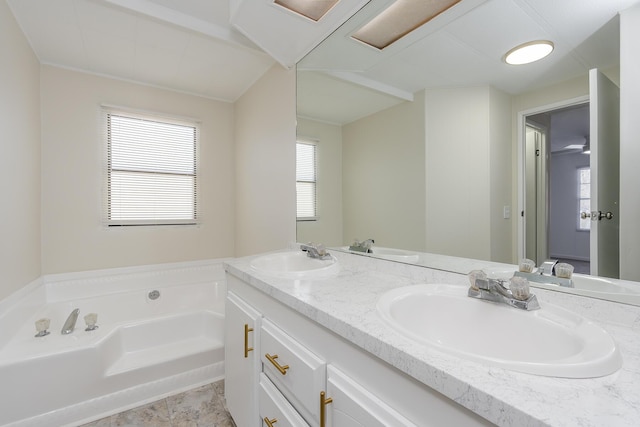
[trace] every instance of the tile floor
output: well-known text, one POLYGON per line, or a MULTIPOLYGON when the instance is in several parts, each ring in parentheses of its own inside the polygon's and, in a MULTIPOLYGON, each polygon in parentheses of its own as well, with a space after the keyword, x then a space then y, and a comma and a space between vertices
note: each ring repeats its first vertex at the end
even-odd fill
POLYGON ((217 382, 210 384, 175 395, 120 413, 84 425, 80 427, 236 427, 226 408, 224 400, 224 381, 217 382))

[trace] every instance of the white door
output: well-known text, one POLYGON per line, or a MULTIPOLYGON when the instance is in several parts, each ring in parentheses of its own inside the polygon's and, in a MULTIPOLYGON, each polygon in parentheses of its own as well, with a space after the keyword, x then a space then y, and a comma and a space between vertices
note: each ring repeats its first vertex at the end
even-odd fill
POLYGON ((229 411, 237 427, 255 427, 260 424, 257 400, 257 392, 258 376, 260 369, 260 357, 257 347, 259 341, 257 336, 260 330, 260 314, 235 294, 228 292, 225 308, 225 397, 229 411))
POLYGON ((590 157, 591 179, 591 223, 590 246, 591 274, 596 275, 615 278, 619 277, 619 164, 620 159, 619 142, 619 88, 604 75, 596 69, 592 69, 589 74, 590 86, 590 135, 591 153, 590 157))

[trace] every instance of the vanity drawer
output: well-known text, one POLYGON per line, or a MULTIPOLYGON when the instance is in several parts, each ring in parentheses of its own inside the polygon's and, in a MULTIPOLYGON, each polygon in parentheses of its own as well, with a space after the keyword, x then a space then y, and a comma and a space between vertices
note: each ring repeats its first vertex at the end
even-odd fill
POLYGON ((270 427, 270 423, 272 427, 310 427, 282 395, 269 379, 261 372, 259 386, 259 411, 262 427, 270 427))
POLYGON ((315 425, 319 420, 319 395, 324 389, 326 377, 326 362, 307 349, 296 341, 268 319, 264 319, 261 327, 260 342, 262 364, 264 373, 309 423, 315 425))

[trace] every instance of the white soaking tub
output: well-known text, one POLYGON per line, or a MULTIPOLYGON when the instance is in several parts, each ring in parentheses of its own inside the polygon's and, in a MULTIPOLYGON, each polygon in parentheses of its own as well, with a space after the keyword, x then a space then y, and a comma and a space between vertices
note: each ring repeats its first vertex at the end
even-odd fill
MULTIPOLYGON (((208 280, 197 283, 180 283, 179 269, 163 275, 139 273, 111 276, 109 280, 87 280, 82 289, 82 279, 43 285, 46 302, 9 319, 0 319, 0 328, 4 329, 0 338, 0 426, 73 426, 193 387, 220 379, 224 376, 224 276, 220 269, 219 280, 208 280), (75 307, 80 310, 75 329, 70 335, 61 334, 62 325, 75 307), (34 337, 36 332, 34 322, 42 317, 51 319, 50 334, 44 337, 34 337), (85 331, 84 316, 89 313, 98 313, 97 330, 85 331), (6 327, 20 317, 24 320, 8 340, 6 327), (85 293, 78 298, 69 298, 80 287, 85 293), (158 291, 161 295, 155 300, 148 298, 151 291, 158 291), (108 289, 106 294, 94 294, 97 288, 108 289), (147 286, 153 281, 162 282, 162 286, 147 286), (143 279, 131 287, 131 278, 143 279), (178 284, 171 284, 173 275, 178 284), (123 283, 128 289, 122 291, 123 283)), ((200 274, 187 273, 188 281, 197 281, 201 273, 215 271, 199 266, 200 274)))

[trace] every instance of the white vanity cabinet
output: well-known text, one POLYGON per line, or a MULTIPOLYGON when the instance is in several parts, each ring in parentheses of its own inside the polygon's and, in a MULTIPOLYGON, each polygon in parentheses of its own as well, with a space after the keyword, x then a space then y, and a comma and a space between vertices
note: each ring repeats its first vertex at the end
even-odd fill
POLYGON ((260 371, 259 338, 261 319, 260 313, 232 292, 229 292, 226 299, 225 312, 225 395, 228 408, 235 422, 237 427, 255 427, 258 419, 258 375, 260 371))
POLYGON ((413 379, 249 284, 227 273, 227 328, 237 330, 247 323, 252 325, 254 350, 249 358, 258 362, 258 366, 243 367, 243 342, 237 343, 238 339, 227 334, 225 343, 226 349, 232 344, 236 350, 227 349, 225 390, 228 408, 238 427, 286 427, 407 427, 411 426, 432 427, 447 425, 486 426, 491 424, 421 383, 413 379), (248 402, 256 402, 257 410, 248 402), (247 369, 241 376, 239 369, 247 369))

